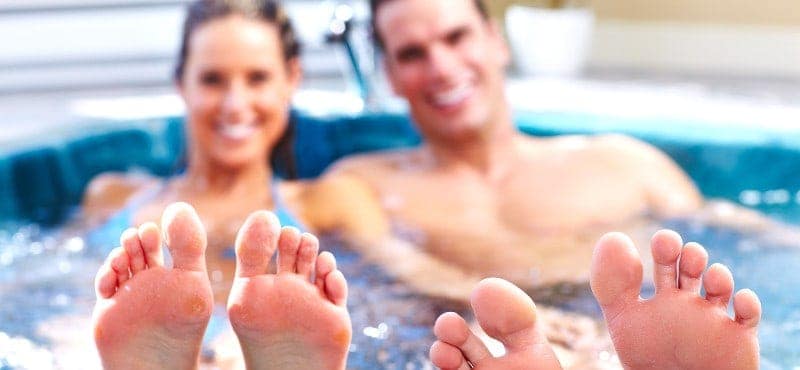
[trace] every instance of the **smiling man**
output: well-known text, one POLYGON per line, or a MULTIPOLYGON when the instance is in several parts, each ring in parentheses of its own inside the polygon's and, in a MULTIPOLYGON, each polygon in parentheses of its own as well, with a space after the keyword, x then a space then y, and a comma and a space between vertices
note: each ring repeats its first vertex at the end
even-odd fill
POLYGON ((562 281, 586 281, 592 253, 591 241, 610 229, 628 230, 646 216, 673 216, 698 209, 703 200, 692 182, 667 156, 647 144, 619 135, 540 138, 523 135, 515 127, 504 87, 509 51, 496 25, 489 20, 484 4, 477 0, 372 0, 374 37, 385 54, 385 68, 394 91, 408 101, 412 118, 425 141, 419 148, 352 157, 337 164, 330 173, 354 175, 366 180, 380 197, 396 233, 447 264, 479 276, 502 276, 526 287, 562 281))

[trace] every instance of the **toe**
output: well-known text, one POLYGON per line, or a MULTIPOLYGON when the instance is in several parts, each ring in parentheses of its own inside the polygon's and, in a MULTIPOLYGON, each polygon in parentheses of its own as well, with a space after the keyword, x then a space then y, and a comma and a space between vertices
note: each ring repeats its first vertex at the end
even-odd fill
POLYGON ((300 238, 299 249, 297 254, 296 267, 297 274, 307 280, 310 280, 312 271, 313 272, 319 249, 319 241, 314 235, 307 233, 303 233, 300 238))
POLYGON ((651 242, 651 247, 654 264, 654 281, 656 292, 668 290, 675 290, 678 286, 678 260, 683 245, 680 235, 670 230, 662 230, 653 235, 651 242))
POLYGON ((320 291, 325 291, 325 280, 328 274, 335 270, 336 270, 336 261, 333 255, 329 252, 325 251, 325 252, 320 253, 316 260, 315 267, 314 279, 315 285, 317 285, 320 291))
POLYGON ((111 268, 115 273, 117 282, 116 286, 120 286, 126 282, 130 277, 130 260, 128 255, 122 246, 114 249, 111 253, 110 258, 110 264, 111 268))
POLYGON ((591 267, 590 286, 602 309, 607 319, 613 316, 621 309, 638 300, 642 282, 642 263, 638 252, 629 237, 621 233, 609 233, 602 237, 594 248, 591 267))
POLYGON ((124 248, 115 248, 109 255, 106 260, 100 268, 95 278, 95 287, 97 296, 103 298, 109 298, 113 296, 116 291, 118 284, 118 274, 112 266, 112 264, 123 265, 118 260, 121 254, 125 254, 124 248))
POLYGON ((116 273, 111 269, 109 265, 105 264, 98 270, 95 280, 95 288, 97 297, 106 299, 112 297, 116 290, 117 282, 116 273))
MULTIPOLYGON (((466 360, 476 366, 485 359, 492 357, 488 349, 480 339, 472 332, 463 318, 457 314, 452 312, 448 312, 439 316, 434 326, 434 332, 439 341, 454 347, 458 349, 466 360)), ((456 365, 451 367, 458 368, 456 365)))
POLYGON ((432 363, 437 367, 443 370, 449 370, 453 369, 458 370, 466 370, 470 369, 469 365, 460 350, 456 347, 441 341, 436 341, 431 347, 429 354, 432 363))
POLYGON ((162 216, 162 229, 165 234, 165 240, 168 246, 173 262, 174 268, 192 271, 206 272, 205 253, 207 242, 205 229, 199 217, 193 207, 186 203, 179 202, 172 204, 166 208, 162 216))
POLYGON ((239 231, 237 235, 235 244, 236 256, 236 277, 251 277, 267 273, 269 263, 277 248, 278 238, 280 234, 280 225, 276 216, 270 212, 264 211, 259 211, 251 214, 239 231))
POLYGON ((530 297, 514 285, 502 279, 490 278, 480 282, 473 292, 470 301, 478 322, 488 335, 502 342, 509 352, 528 349, 534 346, 539 346, 547 344, 547 340, 537 326, 537 315, 535 306, 530 297))
POLYGON ((278 266, 277 273, 295 273, 296 271, 297 254, 299 249, 301 236, 299 230, 294 227, 284 227, 281 231, 278 243, 278 266))
POLYGON ((162 248, 161 234, 156 223, 148 222, 139 227, 138 235, 145 258, 145 262, 148 267, 164 267, 164 260, 162 248))
POLYGON ((120 244, 124 249, 128 255, 130 262, 130 269, 132 274, 136 274, 145 269, 146 265, 145 256, 138 234, 138 230, 135 228, 129 228, 123 232, 120 238, 120 244))
POLYGON ((347 302, 348 288, 346 280, 341 271, 335 270, 327 275, 325 279, 325 292, 329 300, 338 306, 345 307, 347 302))
POLYGON ((724 308, 727 308, 729 302, 733 291, 733 278, 731 272, 726 266, 717 263, 711 266, 704 275, 703 280, 703 284, 706 291, 706 299, 710 302, 714 303, 724 308))
POLYGON ((755 328, 760 321, 762 309, 761 308, 761 303, 757 295, 752 291, 748 289, 743 289, 736 293, 733 300, 736 321, 741 324, 748 327, 755 328))
POLYGON ((679 287, 683 290, 699 294, 701 285, 701 277, 703 272, 706 268, 708 260, 708 253, 701 245, 692 242, 685 245, 681 253, 679 264, 679 287))

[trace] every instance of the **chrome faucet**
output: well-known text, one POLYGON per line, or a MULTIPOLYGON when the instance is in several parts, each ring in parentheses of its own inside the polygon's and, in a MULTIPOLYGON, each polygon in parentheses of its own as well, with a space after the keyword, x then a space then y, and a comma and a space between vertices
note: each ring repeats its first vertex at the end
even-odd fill
POLYGON ((376 103, 372 80, 375 70, 375 51, 371 43, 366 19, 356 19, 356 12, 353 6, 347 2, 341 2, 335 6, 325 39, 329 43, 341 43, 345 49, 349 63, 356 81, 359 92, 366 108, 375 107, 376 103))

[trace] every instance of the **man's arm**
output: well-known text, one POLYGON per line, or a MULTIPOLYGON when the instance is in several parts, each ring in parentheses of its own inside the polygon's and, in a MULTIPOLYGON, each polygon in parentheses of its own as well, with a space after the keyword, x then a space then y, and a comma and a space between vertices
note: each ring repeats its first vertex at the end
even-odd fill
POLYGON ((658 217, 672 217, 689 215, 702 207, 703 199, 699 191, 687 174, 668 156, 656 147, 634 138, 622 135, 604 135, 597 138, 596 146, 609 161, 616 163, 619 172, 614 175, 636 178, 641 184, 649 211, 658 217))
POLYGON ((357 251, 365 258, 379 265, 392 275, 408 284, 421 293, 458 300, 467 300, 479 278, 470 274, 427 253, 418 246, 397 238, 392 235, 389 221, 373 190, 362 181, 350 175, 326 175, 310 188, 305 197, 304 219, 310 220, 316 230, 322 233, 333 233, 339 236, 347 246, 357 251))
POLYGON ((647 188, 647 197, 650 208, 656 217, 680 217, 696 221, 706 225, 727 227, 749 232, 760 232, 775 242, 797 246, 797 240, 800 240, 800 229, 772 219, 761 213, 726 200, 704 200, 699 191, 685 172, 670 158, 660 150, 646 143, 628 137, 616 136, 609 140, 614 140, 617 147, 627 151, 631 158, 637 158, 636 171, 640 172, 647 188))

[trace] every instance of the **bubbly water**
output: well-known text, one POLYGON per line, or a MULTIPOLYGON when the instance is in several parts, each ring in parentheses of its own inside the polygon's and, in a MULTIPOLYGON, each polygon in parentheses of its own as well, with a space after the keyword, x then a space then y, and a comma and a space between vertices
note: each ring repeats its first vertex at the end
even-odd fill
MULTIPOLYGON (((104 256, 81 238, 63 230, 44 231, 35 226, 6 225, 0 232, 0 369, 46 369, 53 368, 86 369, 97 363, 96 354, 91 346, 89 320, 94 299, 93 277, 104 256), (71 335, 85 339, 64 350, 55 348, 54 339, 60 342, 71 335)), ((439 313, 450 310, 466 313, 464 308, 452 303, 422 298, 384 274, 379 268, 364 262, 358 255, 333 246, 340 267, 350 282, 350 310, 354 327, 354 335, 349 364, 349 369, 420 369, 433 368, 427 360, 428 349, 434 338, 431 327, 439 313)), ((800 366, 800 310, 800 245, 779 245, 767 236, 747 235, 731 229, 709 227, 686 221, 675 221, 667 225, 682 233, 685 241, 697 241, 706 246, 713 262, 721 262, 730 266, 736 279, 737 289, 747 287, 757 292, 762 299, 764 314, 760 330, 763 369, 792 369, 800 366)), ((570 292, 562 299, 549 299, 565 309, 597 314, 597 309, 588 293, 576 294, 570 292)))

